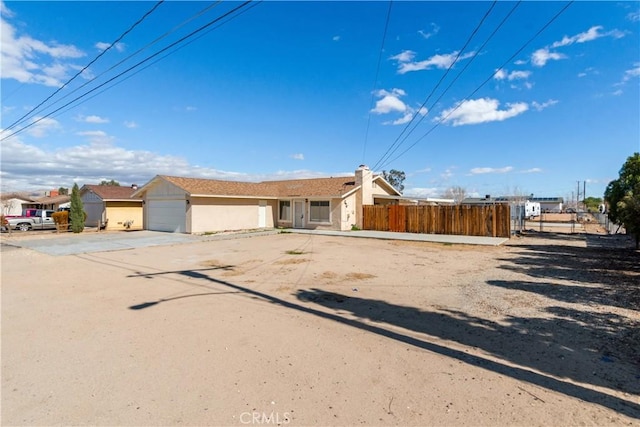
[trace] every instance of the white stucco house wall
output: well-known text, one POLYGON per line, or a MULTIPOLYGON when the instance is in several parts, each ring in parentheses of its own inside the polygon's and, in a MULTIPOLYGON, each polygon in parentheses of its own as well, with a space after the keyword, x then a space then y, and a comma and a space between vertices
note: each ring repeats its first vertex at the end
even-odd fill
POLYGON ((367 166, 360 166, 354 175, 341 177, 254 182, 242 182, 158 175, 134 192, 133 197, 140 197, 143 201, 144 228, 149 230, 188 233, 200 233, 277 227, 315 229, 349 230, 354 226, 362 227, 362 206, 376 204, 376 196, 380 196, 379 203, 389 203, 389 196, 402 196, 382 176, 373 174, 367 166))

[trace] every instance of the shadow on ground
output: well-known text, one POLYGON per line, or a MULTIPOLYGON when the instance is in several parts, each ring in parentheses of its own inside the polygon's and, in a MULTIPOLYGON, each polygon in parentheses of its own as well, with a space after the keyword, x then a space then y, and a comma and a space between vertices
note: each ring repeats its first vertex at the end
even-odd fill
MULTIPOLYGON (((584 337, 590 334, 608 334, 606 327, 595 326, 595 319, 575 320, 584 314, 554 307, 555 318, 533 318, 511 317, 501 324, 453 310, 428 311, 413 307, 395 305, 384 301, 362 298, 314 289, 296 292, 297 303, 210 276, 208 270, 183 270, 148 274, 134 274, 128 277, 155 277, 161 275, 174 275, 197 279, 193 286, 208 287, 211 291, 207 295, 230 289, 256 299, 372 333, 435 353, 456 359, 468 364, 609 408, 628 416, 640 419, 640 405, 636 402, 615 396, 577 383, 616 389, 635 394, 640 393, 640 370, 631 368, 612 355, 602 354, 596 345, 591 345, 589 340, 578 339, 571 341, 565 337, 584 337), (439 339, 452 341, 468 347, 474 347, 492 355, 487 357, 452 347, 439 339), (398 333, 398 327, 408 331, 398 333)), ((169 301, 158 300, 134 305, 130 309, 143 310, 169 301)), ((616 321, 606 318, 602 321, 616 321)))

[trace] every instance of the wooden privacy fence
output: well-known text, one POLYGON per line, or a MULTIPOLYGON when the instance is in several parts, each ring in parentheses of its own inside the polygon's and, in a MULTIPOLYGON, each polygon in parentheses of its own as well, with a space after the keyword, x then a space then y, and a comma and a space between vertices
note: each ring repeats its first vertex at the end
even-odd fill
POLYGON ((418 233, 500 237, 510 238, 510 208, 508 204, 496 204, 494 205, 472 205, 428 206, 382 205, 370 206, 363 206, 363 229, 368 230, 418 233))

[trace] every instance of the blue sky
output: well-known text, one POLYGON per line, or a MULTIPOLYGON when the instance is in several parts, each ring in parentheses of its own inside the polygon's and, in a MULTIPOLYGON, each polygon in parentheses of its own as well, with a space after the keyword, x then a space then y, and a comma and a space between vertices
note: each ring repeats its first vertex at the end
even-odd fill
POLYGON ((251 181, 351 174, 362 162, 377 171, 396 169, 406 172, 405 194, 438 198, 448 187, 461 186, 471 195, 529 194, 570 198, 579 181, 586 181, 587 195, 599 197, 630 154, 640 150, 640 2, 574 2, 536 36, 567 2, 457 2, 380 1, 370 2, 285 2, 223 3, 165 1, 115 45, 104 50, 154 6, 155 2, 2 2, 2 143, 2 191, 50 189, 114 179, 124 185, 145 183, 157 174, 251 181), (235 13, 158 55, 161 50, 237 7, 235 13), (103 52, 95 62, 39 108, 32 110, 103 52), (145 60, 126 74, 115 76, 145 60))

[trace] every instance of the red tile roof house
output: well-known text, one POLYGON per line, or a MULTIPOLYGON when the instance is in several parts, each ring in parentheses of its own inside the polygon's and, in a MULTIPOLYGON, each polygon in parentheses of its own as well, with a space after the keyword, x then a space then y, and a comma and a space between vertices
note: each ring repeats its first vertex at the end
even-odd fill
POLYGON ((199 233, 281 227, 290 228, 349 230, 354 226, 362 227, 362 206, 367 205, 391 203, 402 196, 382 176, 373 174, 365 165, 359 167, 354 176, 276 181, 265 181, 256 183, 179 177, 157 175, 132 195, 143 198, 144 228, 148 230, 189 233, 199 233))
POLYGON ((141 198, 132 197, 133 193, 138 189, 135 185, 130 187, 124 186, 84 185, 79 191, 84 210, 87 214, 84 226, 105 228, 107 231, 118 230, 139 230, 143 229, 143 202, 141 198))

